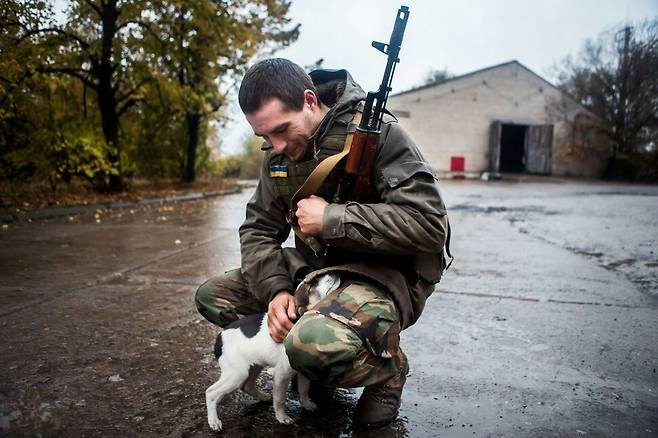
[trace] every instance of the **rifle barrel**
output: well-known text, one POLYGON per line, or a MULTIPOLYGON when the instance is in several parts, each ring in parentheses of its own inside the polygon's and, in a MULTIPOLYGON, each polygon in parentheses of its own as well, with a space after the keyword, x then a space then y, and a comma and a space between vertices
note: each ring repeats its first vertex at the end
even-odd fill
POLYGON ((391 85, 396 65, 399 61, 399 54, 409 15, 409 8, 406 6, 401 6, 397 13, 393 31, 387 45, 373 41, 373 46, 387 55, 387 62, 382 81, 377 92, 369 92, 366 99, 366 103, 364 109, 364 116, 359 127, 364 130, 369 131, 378 131, 380 127, 384 109, 391 89, 391 85))

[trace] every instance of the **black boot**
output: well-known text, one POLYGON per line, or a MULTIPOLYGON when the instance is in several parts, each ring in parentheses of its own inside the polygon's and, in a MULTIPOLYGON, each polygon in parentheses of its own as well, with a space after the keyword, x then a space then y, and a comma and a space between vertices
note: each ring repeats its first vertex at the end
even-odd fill
POLYGON ((365 387, 361 396, 358 401, 354 414, 353 420, 355 425, 364 428, 375 428, 383 426, 394 420, 397 416, 401 402, 401 396, 404 385, 406 381, 406 376, 409 370, 408 362, 405 354, 400 350, 400 358, 399 373, 384 382, 365 387))

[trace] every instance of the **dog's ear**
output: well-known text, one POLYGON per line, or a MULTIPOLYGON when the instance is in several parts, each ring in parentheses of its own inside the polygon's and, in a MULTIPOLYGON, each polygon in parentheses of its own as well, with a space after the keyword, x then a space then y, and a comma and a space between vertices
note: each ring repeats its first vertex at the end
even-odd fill
POLYGON ((295 308, 299 316, 303 315, 308 308, 309 302, 310 288, 310 284, 305 282, 300 283, 295 292, 294 295, 295 308))
POLYGON ((321 299, 328 295, 331 292, 335 290, 339 287, 341 283, 340 276, 336 273, 328 273, 321 276, 317 281, 315 287, 315 292, 319 297, 321 299))

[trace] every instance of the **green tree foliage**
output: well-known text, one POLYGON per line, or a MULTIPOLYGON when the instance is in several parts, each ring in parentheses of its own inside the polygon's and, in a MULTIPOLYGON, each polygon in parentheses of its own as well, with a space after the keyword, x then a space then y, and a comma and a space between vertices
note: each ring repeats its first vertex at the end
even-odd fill
POLYGON ((243 144, 243 149, 240 158, 240 176, 243 178, 257 178, 260 173, 264 153, 261 147, 263 144, 262 138, 258 137, 252 135, 252 136, 247 137, 243 144))
POLYGON ((179 87, 179 99, 177 109, 183 117, 185 129, 182 177, 185 182, 195 180, 198 146, 204 143, 204 127, 225 103, 225 94, 221 91, 227 89, 243 71, 248 61, 259 51, 269 51, 288 44, 298 37, 298 26, 288 29, 289 20, 286 15, 290 4, 286 2, 269 0, 221 2, 210 0, 155 1, 154 12, 159 18, 155 30, 159 36, 162 80, 179 87))
POLYGON ((53 12, 44 1, 4 2, 0 7, 3 19, 0 34, 0 179, 17 179, 34 178, 48 182, 54 190, 62 182, 68 182, 76 176, 92 181, 98 173, 110 174, 114 171, 105 158, 105 146, 93 123, 84 123, 80 115, 82 88, 77 82, 65 77, 49 78, 38 72, 41 67, 40 59, 47 55, 50 48, 45 43, 44 39, 24 38, 24 30, 28 28, 46 28, 53 25, 48 21, 53 12))
POLYGON ((142 100, 142 88, 150 78, 148 58, 143 51, 142 13, 141 2, 110 0, 79 0, 71 3, 67 12, 68 20, 64 25, 26 29, 23 39, 36 35, 46 35, 45 45, 58 51, 41 58, 40 72, 66 75, 78 79, 85 88, 92 90, 106 144, 106 156, 113 170, 106 175, 97 174, 96 185, 102 189, 117 190, 123 187, 122 139, 120 133, 120 120, 130 108, 142 100))
POLYGON ((68 78, 58 78, 47 81, 29 80, 25 83, 30 85, 29 102, 19 101, 15 106, 19 111, 6 121, 12 125, 7 127, 3 138, 6 142, 2 156, 5 177, 29 176, 49 183, 50 187, 55 190, 61 182, 68 183, 75 177, 79 177, 93 184, 99 174, 111 174, 115 171, 106 158, 106 146, 101 132, 94 127, 95 123, 86 123, 79 116, 79 105, 81 90, 79 84, 68 78))
POLYGON ((132 139, 131 147, 127 151, 127 161, 131 166, 127 171, 152 179, 175 179, 181 176, 185 139, 185 127, 184 112, 180 103, 183 99, 180 88, 176 84, 157 78, 145 90, 143 103, 131 110, 131 116, 122 121, 122 130, 125 136, 132 139))
POLYGON ((37 46, 30 41, 20 45, 16 44, 21 26, 36 26, 43 25, 51 13, 43 2, 27 2, 9 1, 0 3, 0 84, 0 160, 2 176, 16 178, 34 171, 34 166, 24 160, 19 151, 28 144, 28 133, 36 128, 28 120, 26 112, 33 102, 36 107, 40 102, 32 89, 40 83, 34 80, 33 74, 39 54, 37 46))
POLYGON ((658 20, 643 22, 633 26, 622 26, 599 35, 597 39, 587 41, 577 60, 569 57, 563 61, 559 79, 561 88, 570 94, 605 121, 601 126, 602 133, 612 141, 613 147, 607 176, 615 176, 621 169, 623 176, 642 177, 639 173, 658 179, 658 168, 647 168, 647 162, 656 167, 657 157, 646 157, 647 153, 656 155, 655 146, 658 142, 658 20))
POLYGON ((207 167, 209 151, 205 144, 212 123, 221 123, 226 96, 252 57, 274 50, 297 39, 298 27, 288 25, 289 2, 282 0, 221 1, 215 0, 160 0, 149 2, 133 0, 76 0, 68 3, 65 23, 55 23, 50 2, 35 0, 9 0, 0 4, 0 145, 1 178, 48 181, 53 185, 79 177, 89 180, 99 190, 118 189, 124 186, 124 176, 139 175, 154 177, 182 176, 186 180, 194 180, 196 168, 207 167))
POLYGON ((46 25, 52 12, 47 3, 35 0, 21 1, 9 0, 0 4, 0 116, 6 117, 16 109, 14 101, 20 99, 22 90, 18 89, 31 77, 37 65, 40 54, 38 45, 29 39, 22 44, 17 44, 22 29, 28 27, 36 27, 46 25))
POLYGON ((264 140, 251 134, 243 139, 241 152, 237 155, 233 155, 223 156, 207 163, 207 169, 210 174, 221 177, 227 177, 249 179, 255 179, 259 176, 265 153, 261 148, 264 140))

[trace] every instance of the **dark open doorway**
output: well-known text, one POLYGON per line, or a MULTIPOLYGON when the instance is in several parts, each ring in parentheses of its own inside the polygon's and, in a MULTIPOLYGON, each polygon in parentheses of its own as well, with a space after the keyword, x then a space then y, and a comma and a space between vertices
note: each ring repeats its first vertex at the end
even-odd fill
POLYGON ((505 123, 499 120, 494 120, 491 125, 489 144, 489 171, 494 173, 501 172, 510 172, 517 173, 524 172, 551 175, 552 165, 553 124, 543 124, 528 125, 512 123, 505 123))
POLYGON ((500 140, 500 159, 499 170, 502 172, 523 172, 526 170, 525 163, 525 143, 526 133, 528 126, 515 124, 502 124, 502 130, 500 140))

